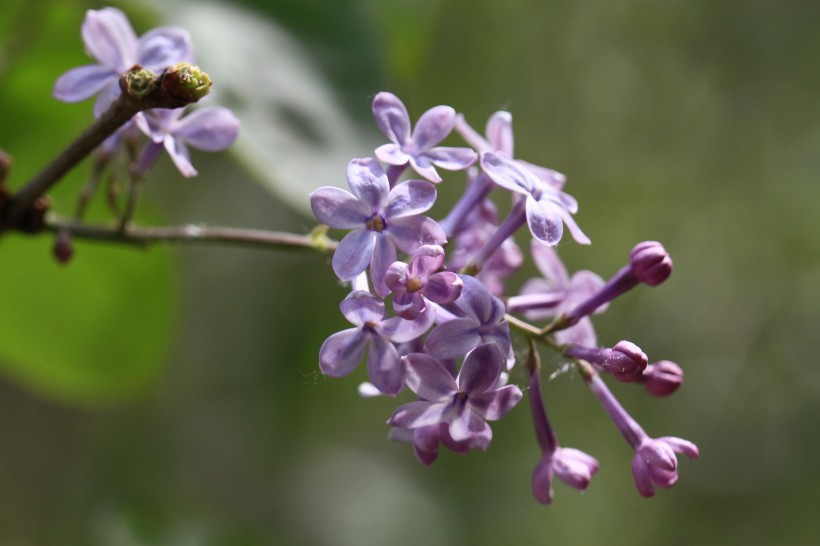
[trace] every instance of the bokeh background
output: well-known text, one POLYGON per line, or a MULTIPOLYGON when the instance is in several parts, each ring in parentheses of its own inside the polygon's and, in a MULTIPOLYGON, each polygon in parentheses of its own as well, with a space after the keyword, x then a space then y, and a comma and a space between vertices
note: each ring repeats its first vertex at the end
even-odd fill
MULTIPOLYGON (((394 400, 362 400, 355 391, 364 374, 329 381, 318 372, 317 349, 328 335, 346 326, 336 307, 344 294, 324 256, 308 253, 209 247, 129 249, 75 241, 75 260, 61 268, 51 256, 51 237, 4 236, 0 247, 0 545, 50 545, 691 544, 814 544, 820 540, 818 438, 820 326, 820 2, 760 0, 523 0, 504 4, 481 0, 253 0, 220 2, 109 2, 127 12, 139 34, 160 23, 190 28, 201 64, 215 79, 213 102, 233 107, 243 123, 241 139, 230 154, 194 155, 201 176, 185 181, 164 158, 148 182, 137 220, 144 224, 200 223, 307 232, 313 227, 305 196, 318 185, 344 186, 347 160, 369 155, 381 139, 372 122, 369 101, 381 89, 402 97, 414 119, 437 103, 454 106, 478 130, 498 108, 513 113, 517 156, 564 172, 581 209, 576 219, 593 241, 591 248, 564 241, 558 249, 571 269, 591 269, 606 277, 618 270, 636 241, 660 239, 675 259, 675 272, 664 286, 633 291, 595 320, 602 345, 632 339, 654 359, 673 359, 686 370, 686 385, 670 399, 650 399, 639 387, 612 385, 622 402, 653 436, 682 436, 700 445, 699 461, 681 460, 679 484, 647 501, 636 494, 629 469, 631 452, 577 375, 562 375, 547 384, 544 394, 561 442, 596 455, 602 468, 584 495, 557 483, 554 506, 540 507, 530 495, 530 474, 539 457, 525 404, 497 425, 491 450, 462 457, 444 452, 430 469, 418 465, 408 445, 387 441, 385 421, 397 404, 394 400)), ((86 62, 79 31, 85 11, 104 4, 77 0, 4 0, 0 16, 0 146, 16 157, 10 185, 17 188, 89 122, 91 104, 60 105, 49 96, 56 76, 86 62)), ((68 214, 90 169, 86 162, 53 193, 55 210, 68 214)), ((463 187, 457 172, 445 178, 436 212, 443 215, 463 187)), ((106 208, 98 204, 91 216, 104 220, 106 208)), ((530 263, 513 284, 534 274, 530 263)), ((545 355, 548 371, 562 363, 545 355)))

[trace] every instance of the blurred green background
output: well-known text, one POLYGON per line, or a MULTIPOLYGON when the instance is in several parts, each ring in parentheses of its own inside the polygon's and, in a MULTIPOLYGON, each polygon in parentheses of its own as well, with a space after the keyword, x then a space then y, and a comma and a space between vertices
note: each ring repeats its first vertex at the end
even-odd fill
MULTIPOLYGON (((559 251, 571 269, 589 268, 606 277, 622 266, 633 244, 650 238, 664 242, 677 269, 666 284, 626 295, 595 321, 602 345, 632 339, 654 360, 675 360, 686 370, 686 385, 671 399, 651 399, 636 386, 612 385, 621 400, 651 436, 682 436, 700 445, 699 461, 681 460, 679 484, 647 501, 636 494, 629 469, 631 452, 578 377, 563 375, 545 385, 545 398, 561 442, 597 456, 602 468, 584 495, 557 483, 554 506, 541 507, 530 496, 530 474, 539 457, 525 404, 496 426, 491 450, 462 457, 447 452, 429 469, 417 464, 409 446, 384 439, 395 400, 361 400, 355 390, 363 374, 330 381, 318 372, 317 351, 325 337, 347 325, 336 309, 345 293, 322 255, 210 247, 128 249, 76 241, 74 261, 62 268, 50 256, 50 237, 5 236, 0 249, 0 545, 532 544, 815 544, 820 538, 818 517, 820 361, 820 213, 820 2, 750 0, 624 0, 491 2, 484 0, 251 0, 220 3, 177 0, 170 2, 111 2, 126 10, 139 34, 160 23, 190 27, 202 66, 215 79, 213 102, 232 106, 243 122, 242 135, 232 154, 194 155, 200 177, 184 181, 164 157, 148 182, 138 220, 144 224, 202 223, 306 232, 315 224, 307 211, 307 193, 320 185, 343 186, 348 158, 367 156, 383 140, 373 127, 369 103, 376 92, 389 89, 405 101, 413 119, 435 104, 451 104, 479 131, 495 109, 507 109, 514 117, 517 156, 567 173, 567 189, 581 204, 576 219, 593 241, 591 248, 564 241, 559 251)), ((16 158, 10 183, 17 188, 89 122, 91 104, 63 105, 49 97, 56 76, 85 62, 79 30, 86 9, 104 5, 80 0, 5 0, 0 15, 0 146, 16 158)), ((54 209, 68 214, 90 167, 85 163, 54 192, 54 209)), ((436 210, 441 215, 463 187, 461 174, 447 175, 436 210)), ((515 282, 534 274, 530 263, 515 282)))

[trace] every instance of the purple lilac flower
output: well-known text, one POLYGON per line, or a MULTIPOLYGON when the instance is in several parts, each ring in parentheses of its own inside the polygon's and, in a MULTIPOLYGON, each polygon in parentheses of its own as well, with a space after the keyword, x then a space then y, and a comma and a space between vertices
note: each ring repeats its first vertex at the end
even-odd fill
POLYGON ((427 300, 440 304, 450 304, 460 296, 463 283, 456 273, 448 271, 438 271, 444 263, 445 257, 443 248, 437 245, 424 245, 415 250, 410 265, 403 262, 395 262, 389 267, 385 276, 385 284, 393 293, 393 308, 396 315, 412 320, 425 310, 427 300))
POLYGON ((497 387, 505 357, 496 345, 489 343, 475 348, 465 359, 459 374, 455 379, 435 358, 423 353, 411 354, 404 358, 407 385, 421 400, 400 406, 388 421, 390 425, 401 428, 413 429, 446 423, 450 437, 457 442, 469 441, 477 449, 486 449, 492 440, 492 431, 486 421, 493 421, 503 418, 524 396, 518 387, 511 385, 497 387))
POLYGON ((150 168, 163 146, 178 169, 186 177, 192 177, 198 174, 196 170, 191 164, 188 146, 201 150, 211 152, 223 150, 232 144, 238 135, 239 121, 231 111, 223 107, 203 107, 183 116, 183 109, 157 109, 146 112, 135 119, 136 124, 150 140, 138 165, 139 172, 145 172, 150 168))
POLYGON ((449 435, 449 426, 446 422, 413 429, 406 429, 393 427, 388 435, 390 439, 413 443, 414 453, 418 461, 425 466, 430 466, 437 459, 440 445, 444 445, 448 449, 460 455, 465 454, 472 449, 479 449, 474 443, 469 440, 457 442, 449 435))
POLYGON ((587 380, 588 386, 600 401, 611 418, 635 452, 631 466, 634 480, 639 493, 646 498, 655 494, 655 487, 668 488, 675 484, 678 478, 676 453, 682 453, 694 460, 699 456, 699 450, 695 444, 686 440, 674 437, 650 438, 632 417, 623 408, 597 374, 592 374, 587 380))
POLYGON ((366 351, 368 352, 367 363, 369 380, 383 393, 389 395, 396 395, 403 385, 403 375, 399 353, 394 344, 410 341, 420 336, 431 326, 435 316, 433 312, 422 313, 416 320, 410 321, 397 317, 385 319, 385 307, 383 301, 367 292, 356 291, 347 296, 339 305, 343 315, 356 327, 332 334, 323 344, 319 354, 320 368, 324 374, 333 377, 342 377, 348 375, 359 365, 366 351))
MULTIPOLYGON (((455 127, 456 131, 474 148, 480 153, 487 152, 495 153, 510 159, 514 159, 514 138, 512 126, 512 115, 505 111, 498 111, 489 118, 485 129, 486 139, 480 136, 466 121, 462 115, 457 116, 455 127)), ((535 165, 519 159, 514 160, 518 165, 528 170, 541 180, 559 190, 564 186, 567 178, 563 174, 551 169, 535 165)))
MULTIPOLYGON (((563 234, 563 223, 567 225, 574 239, 581 244, 589 244, 590 240, 581 230, 571 216, 577 212, 577 202, 571 196, 543 181, 527 168, 522 168, 517 162, 500 154, 486 152, 481 154, 481 166, 496 184, 512 192, 525 196, 525 206, 519 210, 513 209, 517 213, 515 224, 522 225, 525 217, 533 236, 543 244, 554 245, 559 242, 563 234)), ((510 232, 518 230, 516 225, 510 232)))
POLYGON ((136 64, 158 73, 174 63, 193 61, 193 53, 188 32, 180 27, 171 26, 155 28, 138 38, 123 12, 114 8, 87 11, 82 27, 82 37, 86 50, 99 63, 73 68, 59 77, 53 90, 53 97, 64 102, 79 102, 99 93, 94 109, 95 116, 100 116, 120 93, 118 78, 136 64))
POLYGON ((590 314, 600 307, 616 298, 642 283, 655 286, 667 279, 671 273, 673 264, 668 254, 660 243, 652 241, 646 241, 635 246, 630 255, 630 263, 618 271, 605 285, 574 308, 562 316, 561 320, 563 324, 570 325, 575 323, 581 318, 590 314))
POLYGON ((646 390, 651 394, 659 397, 671 395, 682 385, 684 377, 684 372, 676 363, 666 360, 662 360, 655 363, 648 365, 639 381, 643 384, 646 390))
POLYGON ((334 271, 341 280, 349 281, 364 271, 369 264, 375 291, 381 296, 386 296, 390 291, 384 283, 384 276, 389 266, 397 260, 397 248, 410 255, 417 247, 426 244, 442 245, 447 241, 444 233, 436 222, 420 214, 431 208, 436 198, 436 188, 429 182, 418 180, 406 181, 391 189, 385 174, 378 162, 371 158, 353 160, 348 164, 347 175, 349 185, 353 193, 334 187, 322 187, 310 194, 311 207, 318 220, 332 228, 353 230, 343 238, 334 254, 332 264, 334 271))
MULTIPOLYGON (((540 364, 529 365, 529 397, 537 439, 542 450, 542 456, 534 470, 532 478, 532 487, 535 498, 542 504, 551 504, 553 496, 552 482, 555 475, 568 485, 582 492, 588 487, 593 475, 598 471, 599 463, 595 458, 577 449, 560 447, 553 429, 548 419, 542 396, 538 369, 540 364)), ((537 352, 533 357, 537 359, 537 352)))
MULTIPOLYGON (((542 277, 528 280, 521 289, 521 294, 508 299, 507 304, 508 312, 522 312, 529 320, 538 320, 555 317, 573 308, 599 290, 605 283, 597 274, 587 270, 579 270, 570 277, 564 265, 554 248, 542 245, 534 241, 531 245, 531 254, 542 277)), ((602 313, 608 308, 605 304, 595 310, 595 313, 602 313)))
POLYGON ((456 317, 439 324, 431 331, 426 340, 425 347, 430 354, 440 359, 450 359, 462 356, 481 344, 490 343, 497 345, 504 355, 509 354, 511 347, 509 325, 504 319, 505 308, 503 302, 490 294, 486 287, 474 277, 462 275, 461 278, 464 284, 461 295, 453 304, 442 306, 456 317))
POLYGON ((372 106, 373 114, 378 127, 391 142, 376 149, 375 154, 381 161, 396 166, 411 165, 415 171, 428 180, 436 183, 442 181, 434 166, 450 170, 464 170, 476 161, 478 155, 470 148, 442 147, 437 146, 452 130, 455 123, 456 113, 450 106, 438 106, 430 109, 421 116, 412 132, 409 115, 403 103, 393 93, 381 92, 375 96, 372 106))

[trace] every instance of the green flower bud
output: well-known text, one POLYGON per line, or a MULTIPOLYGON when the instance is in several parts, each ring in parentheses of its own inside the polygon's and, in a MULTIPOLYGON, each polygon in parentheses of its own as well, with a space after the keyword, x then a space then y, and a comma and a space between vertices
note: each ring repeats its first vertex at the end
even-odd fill
POLYGON ((166 70, 162 78, 161 86, 163 93, 170 97, 179 101, 180 106, 191 103, 196 102, 208 94, 212 83, 210 77, 198 67, 187 63, 177 63, 166 70))
POLYGON ((151 70, 135 64, 129 71, 125 73, 124 77, 121 81, 121 87, 123 92, 132 97, 138 99, 142 98, 149 94, 154 88, 158 76, 151 70))

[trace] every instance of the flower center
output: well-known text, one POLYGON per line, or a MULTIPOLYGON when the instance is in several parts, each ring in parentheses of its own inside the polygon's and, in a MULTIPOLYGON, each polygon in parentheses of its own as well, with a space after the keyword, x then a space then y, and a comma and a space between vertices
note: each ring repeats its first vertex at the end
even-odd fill
POLYGON ((382 232, 385 227, 384 221, 381 217, 377 215, 371 219, 366 222, 366 227, 371 230, 378 232, 382 232))
POLYGON ((406 286, 407 291, 411 293, 415 293, 423 288, 423 283, 418 277, 414 277, 407 281, 406 286))

